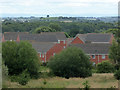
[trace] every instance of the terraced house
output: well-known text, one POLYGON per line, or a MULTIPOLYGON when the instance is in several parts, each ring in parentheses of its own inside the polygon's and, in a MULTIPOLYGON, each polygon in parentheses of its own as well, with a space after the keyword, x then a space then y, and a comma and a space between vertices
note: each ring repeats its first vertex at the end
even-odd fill
POLYGON ((43 32, 39 34, 31 34, 27 32, 5 32, 2 36, 2 42, 9 41, 13 41, 20 42, 21 40, 25 40, 29 41, 32 45, 34 49, 35 48, 38 53, 39 59, 43 62, 47 62, 50 58, 51 57, 60 52, 67 47, 77 47, 82 49, 86 54, 90 56, 90 60, 96 64, 106 60, 109 60, 108 53, 109 53, 109 49, 111 45, 114 38, 115 37, 111 34, 105 34, 95 33, 81 34, 77 34, 76 37, 72 38, 66 38, 64 32, 43 32))
POLYGON ((108 57, 109 51, 109 49, 111 45, 113 40, 114 40, 114 38, 113 34, 109 34, 93 33, 89 33, 87 34, 77 34, 75 38, 74 38, 70 41, 69 42, 69 46, 81 48, 84 52, 90 56, 90 60, 96 64, 106 60, 109 60, 109 55, 108 57))
POLYGON ((65 32, 51 32, 53 33, 49 32, 46 33, 44 32, 40 34, 31 34, 27 32, 5 32, 2 36, 2 42, 9 41, 14 41, 18 42, 22 40, 25 41, 27 40, 28 41, 32 44, 33 48, 38 52, 39 59, 43 62, 47 62, 50 58, 50 57, 56 55, 54 54, 61 52, 65 47, 66 49, 66 37, 64 33, 65 32))

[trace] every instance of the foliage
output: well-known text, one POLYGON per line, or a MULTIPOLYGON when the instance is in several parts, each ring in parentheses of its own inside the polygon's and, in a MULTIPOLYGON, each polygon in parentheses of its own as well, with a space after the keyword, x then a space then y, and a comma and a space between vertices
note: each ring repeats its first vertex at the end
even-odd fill
POLYGON ((19 84, 24 85, 26 85, 30 79, 30 77, 26 69, 25 71, 24 71, 19 75, 19 79, 18 80, 19 84))
POLYGON ((114 66, 108 61, 104 61, 100 63, 97 65, 97 72, 100 73, 110 73, 114 72, 114 66))
POLYGON ((38 33, 45 32, 55 32, 56 30, 46 26, 41 26, 43 27, 39 27, 35 29, 34 33, 38 33))
POLYGON ((25 41, 21 41, 21 42, 17 44, 17 43, 13 41, 11 42, 12 41, 9 41, 5 42, 1 45, 3 45, 2 48, 2 54, 3 60, 5 63, 5 64, 8 68, 9 75, 18 75, 22 73, 26 68, 31 77, 35 77, 38 76, 39 64, 38 55, 37 57, 37 52, 33 49, 31 44, 30 43, 25 41))
POLYGON ((55 55, 55 56, 51 58, 52 59, 48 62, 48 66, 55 75, 58 76, 67 78, 72 77, 82 77, 84 78, 92 75, 91 66, 91 64, 89 60, 88 56, 85 55, 83 51, 79 48, 73 47, 69 47, 67 48, 60 53, 55 55))
POLYGON ((67 34, 69 33, 64 32, 64 33, 66 37, 66 38, 70 38, 71 37, 67 34))
POLYGON ((4 62, 2 65, 2 75, 3 77, 7 77, 8 75, 8 70, 7 66, 5 66, 4 62))
POLYGON ((49 26, 51 29, 58 32, 61 31, 61 26, 59 24, 55 23, 50 23, 49 26))
POLYGON ((111 33, 115 35, 116 35, 116 34, 118 30, 119 29, 109 29, 103 32, 107 33, 111 33))
POLYGON ((114 75, 117 80, 120 80, 120 69, 116 71, 114 75))
POLYGON ((120 68, 120 64, 115 64, 115 70, 119 70, 120 68))
POLYGON ((88 81, 87 80, 83 83, 84 87, 85 90, 89 90, 90 87, 88 81))
MULTIPOLYGON (((72 23, 61 22, 57 21, 59 22, 50 21, 52 22, 48 21, 48 22, 41 21, 25 22, 9 21, 4 21, 2 24, 2 32, 19 32, 17 31, 22 32, 34 32, 35 29, 41 27, 46 26, 44 27, 48 27, 52 29, 52 30, 59 31, 59 30, 63 32, 67 32, 71 37, 75 36, 78 33, 91 33, 96 32, 97 29, 97 32, 105 31, 109 29, 113 29, 115 27, 114 23, 107 23, 95 21, 94 22, 86 21, 88 22, 83 21, 85 22, 70 22, 72 23)), ((46 32, 47 31, 51 31, 47 28, 46 32)))
POLYGON ((120 46, 117 42, 113 41, 111 48, 110 46, 109 57, 113 63, 118 64, 120 64, 120 46))

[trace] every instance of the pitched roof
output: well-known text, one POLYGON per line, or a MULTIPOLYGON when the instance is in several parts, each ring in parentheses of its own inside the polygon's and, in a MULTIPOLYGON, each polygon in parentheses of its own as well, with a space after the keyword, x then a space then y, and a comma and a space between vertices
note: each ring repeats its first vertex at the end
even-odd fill
POLYGON ((24 35, 28 34, 28 32, 27 32, 4 32, 4 36, 5 40, 16 40, 19 33, 19 35, 25 34, 24 35))
POLYGON ((47 42, 31 42, 32 45, 34 49, 38 52, 45 53, 46 52, 56 44, 57 43, 47 42))
POLYGON ((82 41, 86 42, 90 41, 88 42, 97 42, 95 43, 100 42, 109 42, 111 38, 112 34, 104 33, 106 34, 102 33, 90 33, 86 34, 77 34, 77 35, 82 41))
POLYGON ((29 35, 21 34, 23 35, 18 35, 20 36, 20 40, 26 40, 40 42, 57 42, 58 41, 55 35, 48 35, 34 34, 27 34, 29 35))
POLYGON ((88 43, 90 44, 74 44, 68 45, 72 47, 77 47, 82 49, 85 53, 90 54, 108 54, 110 46, 112 45, 110 44, 92 44, 88 43))
POLYGON ((40 42, 58 42, 58 40, 66 40, 66 36, 65 36, 64 32, 43 32, 40 34, 31 34, 27 32, 5 32, 4 34, 5 40, 16 40, 19 34, 20 40, 23 40, 35 41, 40 42))
POLYGON ((41 35, 55 35, 56 36, 58 40, 66 40, 66 36, 65 36, 64 32, 41 32, 41 35))
POLYGON ((68 45, 72 42, 73 38, 67 38, 66 42, 67 40, 67 45, 68 45))

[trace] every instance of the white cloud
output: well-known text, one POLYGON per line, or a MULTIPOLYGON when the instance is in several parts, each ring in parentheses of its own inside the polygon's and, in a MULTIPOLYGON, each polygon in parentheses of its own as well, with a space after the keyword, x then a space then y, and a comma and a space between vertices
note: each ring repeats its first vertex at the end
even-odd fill
POLYGON ((117 8, 118 0, 0 0, 0 13, 2 12, 4 14, 40 14, 38 15, 45 14, 71 14, 75 15, 76 13, 76 15, 87 14, 87 15, 91 14, 95 15, 97 14, 101 15, 103 14, 108 15, 112 14, 110 15, 117 15, 117 8))

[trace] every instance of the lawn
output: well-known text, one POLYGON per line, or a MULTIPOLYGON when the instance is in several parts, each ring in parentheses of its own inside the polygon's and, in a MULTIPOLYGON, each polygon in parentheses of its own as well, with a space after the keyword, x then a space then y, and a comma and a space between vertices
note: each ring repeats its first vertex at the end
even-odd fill
POLYGON ((109 73, 107 74, 93 74, 92 77, 84 78, 86 79, 80 78, 71 78, 67 79, 59 77, 49 77, 37 79, 38 80, 33 79, 29 81, 27 85, 23 86, 18 84, 19 83, 13 82, 11 82, 7 80, 5 83, 6 85, 6 87, 11 88, 82 88, 84 87, 83 84, 86 80, 88 81, 91 88, 109 88, 113 87, 118 88, 118 81, 114 78, 113 74, 109 73))

